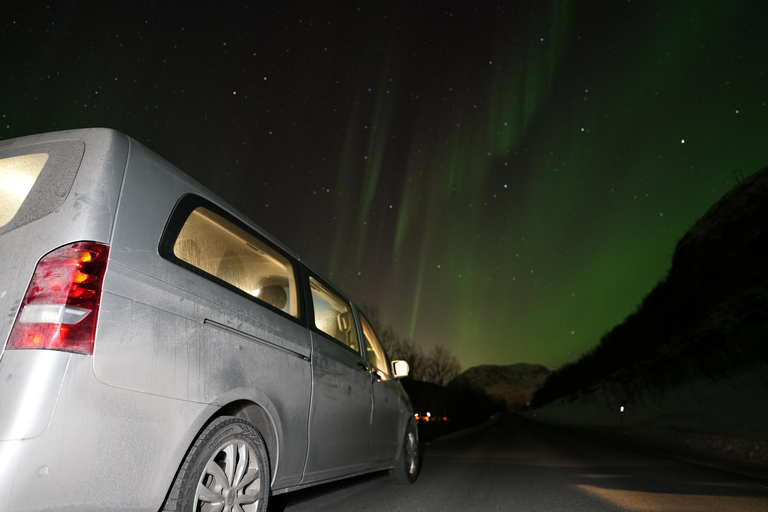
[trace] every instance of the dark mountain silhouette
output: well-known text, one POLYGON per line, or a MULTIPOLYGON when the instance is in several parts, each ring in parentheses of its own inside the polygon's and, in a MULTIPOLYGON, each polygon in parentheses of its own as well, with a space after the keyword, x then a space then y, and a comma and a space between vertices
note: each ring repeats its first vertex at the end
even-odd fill
POLYGON ((549 374, 549 370, 541 365, 519 363, 505 366, 491 365, 482 365, 470 368, 453 379, 450 383, 449 387, 468 388, 480 390, 495 398, 502 400, 509 408, 516 409, 528 406, 534 393, 542 384, 549 374))
POLYGON ((768 166, 738 184, 707 212, 678 242, 669 276, 651 291, 637 311, 603 337, 599 345, 576 362, 555 371, 535 395, 534 404, 538 406, 560 397, 574 394, 607 379, 625 382, 630 393, 633 385, 656 388, 660 392, 694 378, 716 379, 725 378, 747 367, 768 363, 768 166))
POLYGON ((580 427, 628 438, 713 461, 768 472, 768 408, 763 406, 768 389, 768 166, 739 183, 701 217, 679 241, 668 276, 649 293, 636 312, 604 336, 597 347, 575 362, 553 372, 533 396, 534 416, 542 421, 580 427))

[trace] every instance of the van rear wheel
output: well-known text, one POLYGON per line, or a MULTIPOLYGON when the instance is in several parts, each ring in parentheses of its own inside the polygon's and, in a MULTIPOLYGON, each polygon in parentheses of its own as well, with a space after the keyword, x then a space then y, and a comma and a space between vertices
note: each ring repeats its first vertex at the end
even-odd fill
POLYGON ((209 511, 221 511, 266 512, 268 503, 270 478, 270 471, 264 442, 258 431, 246 421, 240 418, 226 416, 214 420, 201 432, 186 457, 176 477, 163 510, 168 512, 209 511))

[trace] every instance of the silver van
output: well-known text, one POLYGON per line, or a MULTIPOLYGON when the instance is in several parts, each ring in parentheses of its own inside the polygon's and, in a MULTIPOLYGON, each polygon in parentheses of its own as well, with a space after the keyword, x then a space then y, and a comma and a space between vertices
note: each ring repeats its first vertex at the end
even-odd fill
POLYGON ((411 404, 398 379, 408 374, 407 362, 389 360, 366 318, 338 289, 242 214, 135 140, 110 129, 88 129, 29 136, 0 143, 0 511, 78 510, 167 511, 218 510, 265 511, 270 496, 356 474, 388 469, 396 482, 413 483, 419 472, 417 431, 411 404))

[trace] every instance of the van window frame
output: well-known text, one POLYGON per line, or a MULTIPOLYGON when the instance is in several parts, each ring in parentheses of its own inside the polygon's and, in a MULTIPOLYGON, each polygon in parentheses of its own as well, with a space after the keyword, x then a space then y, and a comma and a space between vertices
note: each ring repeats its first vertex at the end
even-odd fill
POLYGON ((358 313, 352 302, 332 284, 330 282, 311 270, 306 265, 302 265, 302 286, 305 299, 305 304, 306 320, 308 328, 314 333, 354 354, 363 361, 365 361, 363 350, 363 342, 360 337, 360 333, 358 313), (315 323, 314 301, 310 282, 310 278, 314 279, 317 283, 331 292, 339 299, 344 302, 350 311, 357 337, 358 350, 354 350, 343 342, 322 330, 315 323))
POLYGON ((207 199, 194 194, 186 194, 178 200, 171 213, 162 234, 158 248, 159 255, 172 263, 192 272, 233 292, 249 300, 254 303, 293 321, 304 327, 307 325, 307 301, 304 295, 304 288, 299 269, 300 265, 298 260, 253 228, 240 219, 218 205, 207 199), (199 208, 204 208, 219 216, 245 232, 288 261, 291 266, 298 304, 298 315, 294 316, 218 277, 196 266, 177 257, 174 252, 174 245, 183 227, 192 213, 199 208))
POLYGON ((372 324, 362 312, 358 311, 359 322, 362 335, 366 361, 377 370, 384 379, 382 380, 390 380, 394 377, 391 374, 391 360, 372 324), (376 348, 373 345, 377 346, 383 355, 384 361, 384 367, 382 368, 377 365, 376 361, 372 361, 365 344, 370 343, 375 353, 376 348), (366 335, 365 328, 366 323, 373 336, 372 340, 366 335))

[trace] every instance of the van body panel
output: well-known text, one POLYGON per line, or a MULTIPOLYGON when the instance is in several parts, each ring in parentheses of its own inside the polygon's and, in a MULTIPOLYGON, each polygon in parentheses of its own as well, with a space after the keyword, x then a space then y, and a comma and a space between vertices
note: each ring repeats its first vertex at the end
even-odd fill
POLYGON ((312 372, 313 376, 313 396, 310 423, 310 441, 304 483, 328 479, 347 473, 358 472, 365 468, 368 457, 368 434, 371 418, 371 387, 370 376, 359 367, 363 362, 360 355, 318 333, 312 332, 313 346, 312 372))
POLYGON ((0 441, 9 441, 27 439, 39 436, 47 426, 54 408, 70 357, 70 353, 55 351, 10 351, 4 357, 3 363, 0 367, 0 380, 4 389, 0 396, 0 441))
MULTIPOLYGON (((0 179, 5 159, 28 155, 45 162, 15 213, 0 203, 0 208, 0 291, 0 467, 0 510, 159 511, 187 454, 200 432, 219 415, 238 415, 263 429, 272 474, 271 489, 276 493, 371 470, 392 468, 412 412, 404 391, 398 382, 375 383, 362 351, 358 353, 316 331, 310 318, 312 305, 307 278, 311 274, 295 254, 234 208, 148 149, 125 135, 109 129, 84 129, 33 136, 0 142, 0 179), (109 256, 103 278, 92 354, 33 348, 6 349, 6 344, 38 261, 53 250, 80 240, 109 245, 109 256), (248 289, 235 289, 222 279, 194 271, 163 252, 163 238, 181 204, 190 196, 206 201, 232 218, 239 227, 277 251, 293 273, 295 290, 284 308, 248 289)), ((273 273, 262 289, 275 293, 273 273)))
MULTIPOLYGON (((94 367, 97 377, 107 384, 147 393, 204 403, 225 405, 221 397, 231 389, 259 389, 263 398, 256 404, 279 413, 284 430, 277 433, 279 452, 272 462, 275 482, 293 485, 301 479, 307 442, 307 427, 311 383, 309 334, 304 326, 160 257, 158 249, 167 222, 180 198, 192 193, 213 200, 221 207, 225 203, 139 144, 133 141, 122 193, 123 197, 137 197, 141 200, 121 202, 116 216, 114 234, 111 241, 110 268, 105 280, 101 315, 94 352, 94 367)), ((253 396, 241 396, 237 399, 255 400, 253 396)))
MULTIPOLYGON (((174 400, 107 386, 96 379, 92 370, 91 357, 79 354, 66 354, 70 360, 50 422, 40 436, 30 440, 0 442, 0 510, 27 511, 49 510, 80 511, 84 512, 104 510, 158 511, 177 469, 177 461, 181 460, 197 432, 202 426, 198 420, 211 414, 215 407, 188 401, 174 400), (190 430, 195 431, 188 435, 179 435, 190 430)), ((21 359, 36 359, 42 351, 22 350, 13 352, 21 359)))
MULTIPOLYGON (((16 217, 0 230, 0 350, 4 348, 19 307, 38 260, 47 253, 74 240, 109 241, 124 169, 128 146, 128 137, 112 130, 78 130, 62 133, 59 138, 53 135, 25 137, 0 145, 0 159, 23 152, 36 153, 42 151, 51 151, 51 146, 74 141, 80 144, 82 154, 73 156, 66 164, 76 165, 76 169, 57 167, 56 159, 49 159, 45 166, 55 167, 48 177, 44 169, 25 201, 33 200, 36 187, 47 188, 45 180, 56 182, 58 173, 71 173, 74 177, 73 182, 67 186, 63 201, 49 190, 41 193, 37 200, 61 203, 55 210, 38 218, 32 212, 23 222, 18 222, 16 217)), ((26 208, 23 204, 17 217, 30 210, 47 211, 43 208, 26 208)))
POLYGON ((371 385, 372 399, 372 414, 370 430, 370 454, 369 461, 374 466, 382 463, 386 465, 398 455, 400 424, 403 417, 401 399, 401 395, 398 389, 399 383, 392 380, 379 380, 374 378, 371 385))

